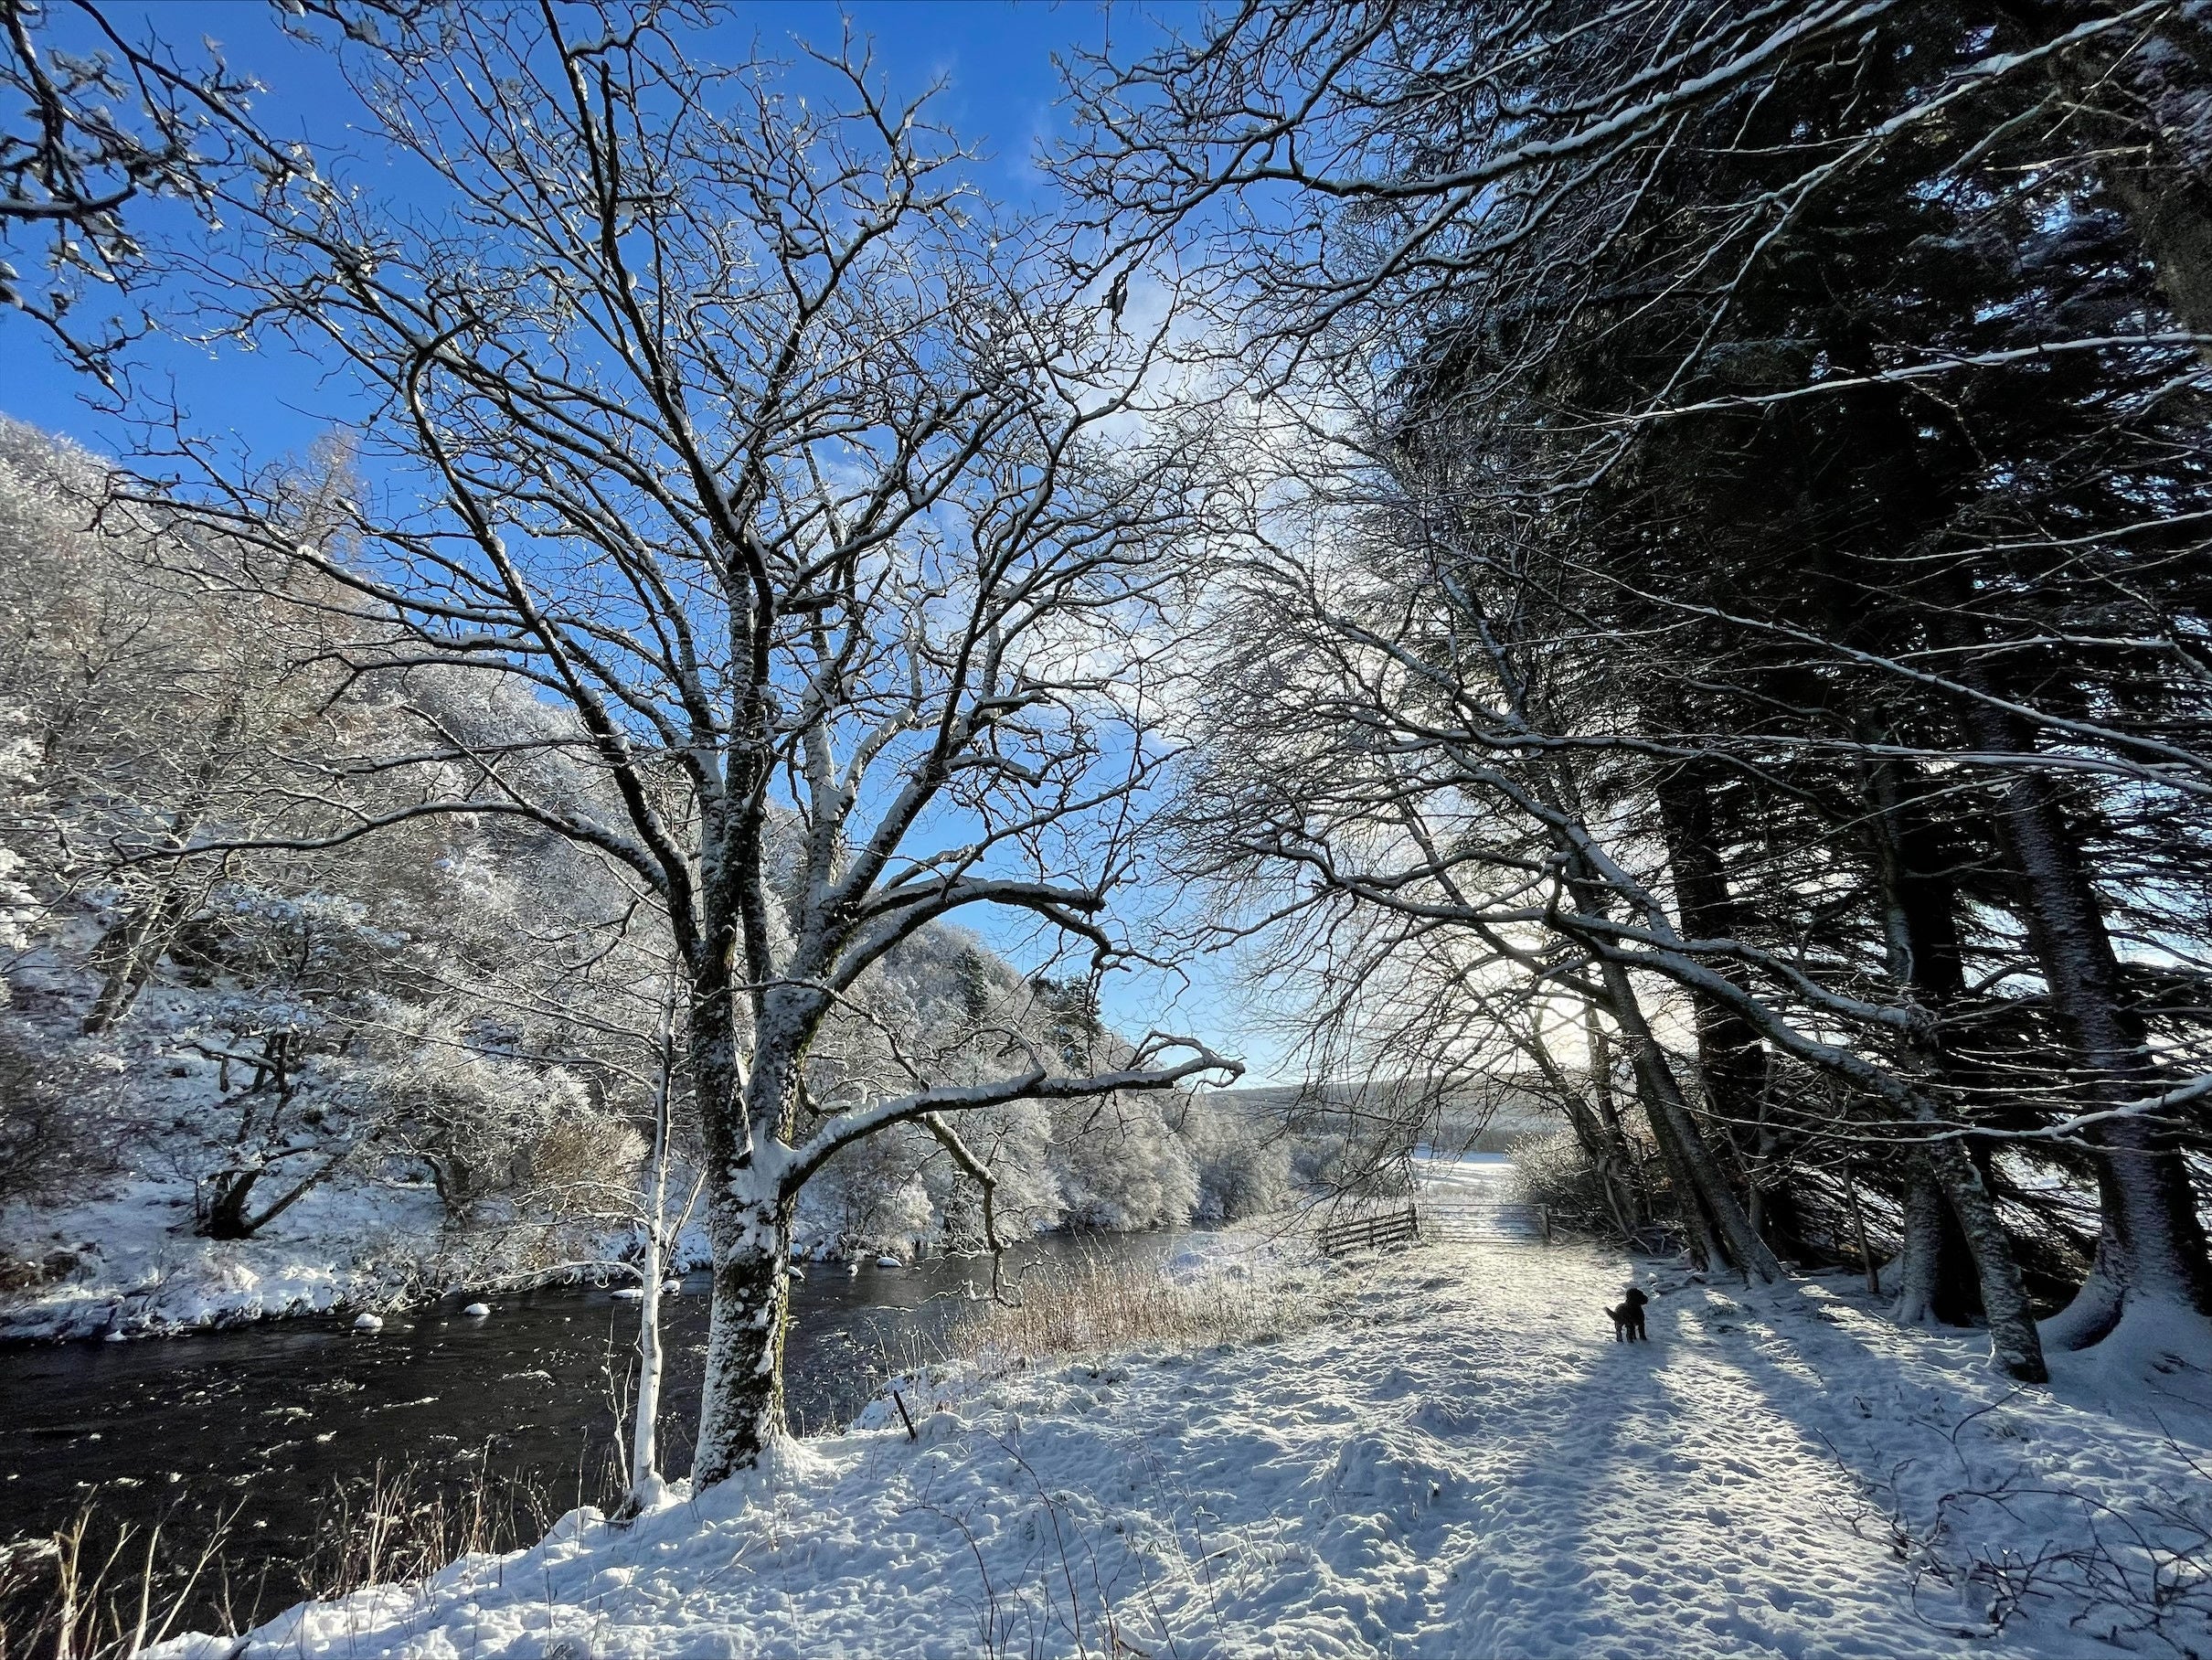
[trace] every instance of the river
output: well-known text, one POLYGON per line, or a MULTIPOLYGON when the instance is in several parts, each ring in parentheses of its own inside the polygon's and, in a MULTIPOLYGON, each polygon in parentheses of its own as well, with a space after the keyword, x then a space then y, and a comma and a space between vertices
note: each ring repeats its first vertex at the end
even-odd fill
MULTIPOLYGON (((633 1359, 638 1306, 602 1289, 561 1287, 493 1298, 489 1318, 464 1317, 462 1297, 387 1318, 381 1332, 355 1333, 347 1316, 294 1318, 171 1340, 7 1346, 0 1358, 0 1539, 54 1532, 95 1501, 104 1538, 121 1523, 163 1522, 165 1561, 183 1564, 227 1516, 233 1618, 265 1618, 298 1598, 299 1570, 329 1538, 339 1493, 356 1510, 376 1471, 414 1470, 416 1485, 466 1492, 479 1474, 493 1478, 514 1538, 580 1502, 599 1502, 610 1492, 616 1420, 612 1393, 633 1359)), ((813 1265, 794 1290, 787 1366, 789 1409, 795 1429, 817 1433, 845 1423, 897 1369, 938 1356, 972 1286, 988 1287, 989 1260, 941 1256, 908 1267, 813 1265)), ((707 1276, 696 1274, 663 1307, 670 1359, 662 1418, 663 1464, 672 1477, 687 1470, 707 1325, 707 1276)), ((1021 1248, 1022 1259, 1046 1273, 1087 1253, 1162 1258, 1173 1235, 1047 1237, 1021 1248)), ((219 1611, 220 1592, 203 1584, 192 1601, 203 1626, 219 1611)))

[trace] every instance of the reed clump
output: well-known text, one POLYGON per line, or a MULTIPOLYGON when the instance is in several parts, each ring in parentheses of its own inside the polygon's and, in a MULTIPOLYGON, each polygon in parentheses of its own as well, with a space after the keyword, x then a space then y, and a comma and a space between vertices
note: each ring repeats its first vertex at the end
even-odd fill
POLYGON ((1267 1340, 1312 1324, 1324 1313, 1317 1287, 1285 1276, 1254 1274, 1236 1262, 1186 1275, 1170 1274, 1164 1265, 1101 1256, 1028 1273, 1001 1299, 979 1301, 952 1323, 945 1345, 954 1356, 1037 1358, 1146 1349, 1218 1346, 1267 1340))

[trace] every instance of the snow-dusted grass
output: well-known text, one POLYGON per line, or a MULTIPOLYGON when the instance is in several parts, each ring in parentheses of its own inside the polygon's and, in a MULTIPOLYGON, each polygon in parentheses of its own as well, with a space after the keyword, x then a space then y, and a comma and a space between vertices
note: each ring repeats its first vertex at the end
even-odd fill
POLYGON ((76 1660, 132 1660, 171 1631, 189 1625, 185 1612, 195 1606, 252 1607, 259 1603, 272 1569, 289 1584, 326 1598, 345 1596, 364 1587, 422 1580, 458 1556, 513 1549, 542 1537, 562 1511, 547 1483, 525 1475, 501 1476, 477 1464, 463 1473, 420 1463, 388 1467, 379 1461, 362 1485, 336 1484, 324 1495, 303 1559, 277 1563, 255 1547, 261 1537, 238 1527, 236 1511, 218 1515, 212 1528, 180 1541, 165 1521, 151 1524, 106 1512, 94 1495, 72 1522, 49 1537, 0 1544, 0 1655, 69 1656, 76 1660))
POLYGON ((2208 1417, 2174 1399, 2132 1398, 2115 1413, 2081 1378, 2047 1393, 2020 1393, 1987 1371, 1977 1337, 1896 1329, 1839 1278, 1759 1297, 1657 1275, 1647 1346, 1612 1346, 1601 1314, 1626 1272, 1620 1259, 1579 1247, 1434 1247, 1357 1264, 1332 1319, 1272 1341, 985 1377, 958 1373, 909 1398, 917 1442, 885 1404, 845 1434, 787 1447, 760 1477, 676 1501, 625 1528, 578 1511, 530 1551, 463 1560, 425 1581, 295 1610, 256 1634, 248 1655, 346 1657, 1098 1655, 1494 1657, 2084 1655, 2132 1623, 2127 1653, 2212 1653, 2205 1584, 2179 1552, 2203 1548, 2208 1417), (2163 1630, 2144 1626, 2164 1575, 2163 1630))
POLYGON ((1155 1348, 1185 1348, 1242 1343, 1281 1335, 1321 1318, 1325 1304, 1313 1272, 1292 1273, 1271 1260, 1256 1265, 1239 1256, 1186 1265, 1184 1272, 1163 1272, 1161 1264, 1103 1254, 1028 1275, 1003 1301, 981 1301, 953 1324, 945 1342, 950 1351, 985 1371, 1009 1362, 1155 1348))

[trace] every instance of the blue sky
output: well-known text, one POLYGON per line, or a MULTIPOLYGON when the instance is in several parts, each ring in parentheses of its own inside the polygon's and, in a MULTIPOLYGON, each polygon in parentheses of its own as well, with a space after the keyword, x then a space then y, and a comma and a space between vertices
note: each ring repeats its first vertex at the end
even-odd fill
MULTIPOLYGON (((989 155, 980 180, 1006 201, 1032 198, 1041 182, 1032 159, 1039 144, 1061 131, 1057 53, 1152 36, 1161 20, 1195 5, 1107 5, 1088 0, 868 0, 839 6, 830 0, 759 0, 732 5, 726 28, 733 59, 757 39, 772 55, 799 39, 834 48, 845 19, 875 42, 877 66, 896 91, 911 95, 941 80, 937 118, 989 155)), ((188 57, 197 41, 212 41, 231 68, 253 74, 267 89, 255 101, 256 115, 272 133, 312 140, 321 151, 344 144, 342 112, 352 97, 327 58, 292 41, 274 26, 265 0, 120 0, 106 10, 123 33, 136 39, 154 33, 188 57)), ((304 451, 338 413, 303 365, 268 360, 221 364, 171 353, 164 361, 197 428, 236 433, 261 454, 304 451)), ((88 388, 16 319, 0 317, 0 410, 111 452, 125 442, 122 429, 94 415, 84 399, 88 388)))
MULTIPOLYGON (((1094 0, 862 0, 842 6, 826 0, 763 0, 734 6, 726 29, 733 59, 757 39, 772 55, 795 37, 834 47, 846 20, 874 42, 877 66, 897 93, 915 94, 935 80, 945 83, 934 115, 987 154, 978 183, 1015 205, 1039 200, 1042 180, 1032 161, 1039 145, 1064 132, 1056 55, 1111 42, 1123 49, 1159 36, 1163 25, 1195 15, 1195 5, 1105 5, 1094 0)), ((266 86, 256 112, 270 131, 309 140, 324 154, 346 145, 344 114, 351 97, 327 59, 284 37, 261 0, 118 0, 109 15, 134 37, 151 32, 186 50, 202 38, 216 44, 230 67, 251 73, 266 86)), ((166 344, 152 354, 195 433, 228 439, 242 452, 265 460, 301 454, 335 425, 345 425, 346 394, 303 359, 273 353, 218 358, 166 344)), ((1125 1030, 1157 1026, 1194 1032, 1253 1063, 1253 1081, 1272 1080, 1280 1071, 1275 1043, 1244 1014, 1218 963, 1190 963, 1188 980, 1141 970, 1109 978, 1107 1015, 1125 1030)), ((129 449, 128 430, 88 403, 89 387, 19 318, 0 314, 0 410, 111 453, 129 449)), ((1017 956, 1029 931, 1018 918, 1003 927, 976 911, 961 920, 1017 956)))

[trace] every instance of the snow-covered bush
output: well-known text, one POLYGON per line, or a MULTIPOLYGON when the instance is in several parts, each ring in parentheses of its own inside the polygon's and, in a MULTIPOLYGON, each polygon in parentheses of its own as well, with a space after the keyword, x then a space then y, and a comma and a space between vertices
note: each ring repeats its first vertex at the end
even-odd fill
POLYGON ((1605 1185, 1587 1153, 1571 1130, 1561 1130, 1550 1134, 1521 1140, 1509 1152, 1520 1198, 1547 1208, 1554 1226, 1601 1237, 1618 1236, 1622 1225, 1609 1205, 1605 1185))
POLYGON ((625 1185, 643 1151, 634 1131, 627 1135, 627 1163, 594 1171, 588 1157, 572 1156, 583 1144, 580 1128, 594 1118, 587 1091, 570 1072, 472 1050, 450 1030, 420 1027, 378 1045, 349 1067, 348 1091, 378 1126, 378 1145, 388 1154, 420 1163, 454 1220, 466 1220, 481 1202, 534 1183, 588 1181, 625 1185))
POLYGON ((0 1013, 0 1204, 62 1198, 118 1167, 118 1118, 112 1076, 87 1065, 80 1053, 45 1044, 27 1022, 0 1013))
MULTIPOLYGON (((1057 1175, 1050 1113, 1037 1103, 1025 1102, 965 1116, 959 1126, 963 1141, 995 1174, 994 1208, 1001 1239, 1013 1239, 1059 1226, 1065 1215, 1057 1175)), ((977 1250, 985 1245, 981 1189, 940 1150, 923 1168, 923 1179, 936 1207, 944 1243, 955 1250, 977 1250)))
POLYGON ((612 1192, 626 1196, 636 1186, 637 1173, 649 1150, 643 1135, 625 1122, 587 1111, 579 1111, 553 1122, 525 1152, 518 1171, 525 1192, 580 1197, 612 1192))
POLYGON ((857 1256, 898 1250, 935 1231, 936 1210, 920 1175, 935 1144, 926 1133, 908 1124, 885 1132, 845 1148, 803 1192, 799 1202, 798 1229, 800 1249, 816 1256, 857 1256))

